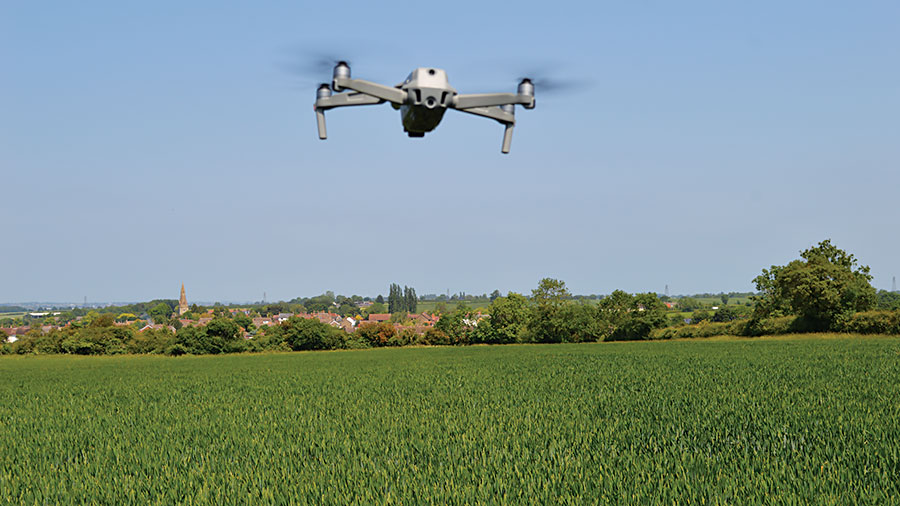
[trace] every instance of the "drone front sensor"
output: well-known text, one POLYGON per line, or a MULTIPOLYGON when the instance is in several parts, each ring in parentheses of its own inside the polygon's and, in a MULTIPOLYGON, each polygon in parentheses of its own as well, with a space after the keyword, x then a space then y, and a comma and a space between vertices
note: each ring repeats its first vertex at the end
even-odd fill
POLYGON ((373 105, 390 102, 392 107, 401 112, 401 121, 405 132, 411 137, 422 137, 437 127, 448 108, 496 120, 505 126, 502 153, 509 153, 515 119, 515 105, 521 105, 527 109, 534 109, 534 84, 527 77, 519 83, 517 93, 459 94, 449 83, 446 72, 441 69, 423 67, 415 69, 401 84, 391 87, 368 81, 351 78, 350 66, 341 60, 334 67, 331 86, 322 83, 317 90, 314 108, 317 116, 319 139, 327 139, 324 111, 332 108, 365 105, 373 105))

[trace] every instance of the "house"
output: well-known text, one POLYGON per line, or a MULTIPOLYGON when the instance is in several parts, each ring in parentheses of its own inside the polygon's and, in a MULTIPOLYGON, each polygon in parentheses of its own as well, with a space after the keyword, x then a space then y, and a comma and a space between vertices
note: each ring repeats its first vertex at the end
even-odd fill
POLYGON ((252 319, 252 323, 256 328, 260 328, 264 326, 269 326, 273 325, 271 318, 265 317, 258 317, 252 319))
POLYGON ((339 322, 341 318, 339 314, 328 312, 317 312, 312 316, 317 319, 322 323, 331 324, 335 322, 339 322))
POLYGON ((439 320, 438 316, 424 312, 419 314, 411 314, 407 317, 417 326, 432 327, 439 320))
POLYGON ((279 314, 273 317, 275 321, 279 322, 277 323, 282 323, 290 318, 295 315, 292 313, 279 313, 279 314))
POLYGON ((379 313, 368 314, 367 322, 374 322, 381 323, 389 321, 391 317, 391 313, 385 313, 377 314, 379 313))
POLYGON ((19 327, 12 327, 0 328, 0 332, 3 332, 0 335, 6 341, 4 342, 12 343, 17 341, 29 331, 31 327, 25 326, 19 327))

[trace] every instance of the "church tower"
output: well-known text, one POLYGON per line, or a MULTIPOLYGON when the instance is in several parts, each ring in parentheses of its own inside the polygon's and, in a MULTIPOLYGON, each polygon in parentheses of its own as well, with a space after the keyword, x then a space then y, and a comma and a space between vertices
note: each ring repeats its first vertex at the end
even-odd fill
POLYGON ((190 310, 187 303, 184 285, 182 282, 182 284, 180 297, 178 311, 179 316, 183 315, 190 310))

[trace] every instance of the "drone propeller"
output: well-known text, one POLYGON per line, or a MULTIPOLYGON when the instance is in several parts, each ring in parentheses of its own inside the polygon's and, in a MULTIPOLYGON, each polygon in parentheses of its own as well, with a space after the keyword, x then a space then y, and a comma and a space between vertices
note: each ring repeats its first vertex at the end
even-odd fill
POLYGON ((545 96, 548 94, 556 94, 566 92, 577 91, 588 86, 588 83, 581 81, 560 79, 558 78, 551 78, 534 73, 529 73, 518 78, 519 81, 528 79, 534 86, 536 93, 545 96))
POLYGON ((345 57, 339 57, 331 52, 292 50, 286 57, 287 61, 283 62, 279 65, 283 71, 291 75, 296 83, 305 88, 315 86, 331 80, 333 68, 339 63, 343 63, 349 66, 349 59, 345 57))

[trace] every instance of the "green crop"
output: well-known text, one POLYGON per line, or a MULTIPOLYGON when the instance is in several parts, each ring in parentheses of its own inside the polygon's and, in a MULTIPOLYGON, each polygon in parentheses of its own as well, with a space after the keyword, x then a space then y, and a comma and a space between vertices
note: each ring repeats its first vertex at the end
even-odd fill
POLYGON ((651 504, 900 504, 900 338, 856 338, 656 342, 451 348, 421 348, 200 357, 2 357, 0 363, 0 503, 19 504, 651 504))

